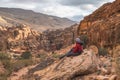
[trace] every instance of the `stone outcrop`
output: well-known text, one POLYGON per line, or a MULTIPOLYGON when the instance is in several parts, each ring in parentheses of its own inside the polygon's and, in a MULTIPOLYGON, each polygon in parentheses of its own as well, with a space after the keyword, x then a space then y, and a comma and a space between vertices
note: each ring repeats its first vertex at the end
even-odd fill
POLYGON ((1 32, 0 37, 1 41, 0 42, 1 43, 0 46, 0 50, 12 50, 12 51, 16 49, 17 51, 17 49, 22 50, 20 49, 27 50, 36 50, 34 51, 38 50, 43 49, 47 51, 53 51, 58 50, 62 48, 66 47, 74 43, 74 40, 77 36, 77 30, 78 24, 76 24, 70 27, 70 28, 63 29, 53 30, 55 31, 46 30, 45 32, 41 33, 30 28, 30 27, 23 24, 19 24, 19 25, 11 27, 4 27, 0 26, 0 34, 1 32))
POLYGON ((75 39, 77 36, 77 30, 78 24, 75 24, 70 27, 65 29, 59 29, 54 31, 50 31, 48 30, 44 32, 43 31, 43 35, 42 33, 40 39, 40 44, 41 44, 40 48, 42 48, 48 51, 61 50, 59 49, 64 48, 68 46, 69 46, 74 43, 75 39))
POLYGON ((70 80, 78 76, 81 76, 86 75, 91 73, 95 73, 93 72, 97 71, 98 67, 100 63, 99 58, 97 58, 95 54, 90 50, 91 51, 86 50, 86 52, 85 50, 83 54, 82 52, 82 55, 71 58, 70 57, 66 58, 63 59, 59 61, 54 63, 54 64, 50 66, 45 69, 35 72, 34 74, 40 76, 41 80, 70 80))
POLYGON ((1 32, 0 37, 1 41, 0 42, 1 43, 0 46, 1 50, 10 50, 16 48, 26 48, 24 47, 29 48, 33 48, 39 46, 39 42, 37 41, 37 37, 38 38, 40 33, 31 29, 25 25, 18 25, 20 26, 12 27, 0 27, 0 34, 1 32))
POLYGON ((84 20, 81 21, 79 26, 78 29, 78 33, 80 36, 83 35, 88 37, 89 41, 88 43, 90 44, 88 45, 93 44, 98 46, 98 47, 102 46, 103 47, 112 47, 120 43, 120 35, 119 37, 120 31, 120 1, 118 0, 114 1, 113 3, 109 3, 105 4, 94 12, 88 16, 85 17, 84 20))

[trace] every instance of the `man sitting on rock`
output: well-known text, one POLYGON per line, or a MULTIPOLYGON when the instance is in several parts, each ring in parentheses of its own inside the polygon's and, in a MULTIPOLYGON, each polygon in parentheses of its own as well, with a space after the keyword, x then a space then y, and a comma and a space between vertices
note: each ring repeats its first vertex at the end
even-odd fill
POLYGON ((83 45, 82 47, 83 43, 79 38, 77 38, 75 39, 76 43, 75 47, 74 47, 67 53, 61 56, 60 59, 64 58, 66 55, 68 57, 73 56, 77 56, 81 54, 83 50, 83 45))

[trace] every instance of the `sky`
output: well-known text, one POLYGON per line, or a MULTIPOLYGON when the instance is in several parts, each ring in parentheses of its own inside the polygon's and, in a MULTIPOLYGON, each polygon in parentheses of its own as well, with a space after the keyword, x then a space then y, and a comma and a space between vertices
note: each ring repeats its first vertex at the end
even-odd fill
POLYGON ((113 2, 115 0, 0 0, 0 7, 18 8, 26 9, 36 11, 34 12, 38 12, 50 15, 61 17, 64 18, 62 17, 68 18, 75 21, 81 21, 79 20, 83 19, 83 17, 88 15, 90 14, 105 3, 109 2, 113 2))

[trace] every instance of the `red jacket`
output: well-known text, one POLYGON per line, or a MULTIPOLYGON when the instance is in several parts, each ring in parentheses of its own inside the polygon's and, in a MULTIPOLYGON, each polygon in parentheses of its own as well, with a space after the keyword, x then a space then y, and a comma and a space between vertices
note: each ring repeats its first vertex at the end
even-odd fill
POLYGON ((81 44, 80 43, 76 43, 75 47, 73 47, 73 52, 75 53, 84 51, 83 50, 83 48, 81 44))

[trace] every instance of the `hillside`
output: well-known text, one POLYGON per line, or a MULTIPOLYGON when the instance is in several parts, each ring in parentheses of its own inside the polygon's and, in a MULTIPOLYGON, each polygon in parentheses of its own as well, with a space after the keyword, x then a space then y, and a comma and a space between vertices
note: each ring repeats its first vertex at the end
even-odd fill
POLYGON ((77 23, 66 18, 61 18, 53 16, 47 15, 40 13, 34 12, 31 10, 27 10, 16 8, 0 8, 0 16, 7 22, 9 23, 5 26, 9 25, 7 26, 12 26, 9 24, 15 24, 13 25, 21 24, 19 23, 25 24, 36 30, 41 31, 43 31, 49 29, 56 29, 65 28, 69 27, 75 23, 77 23))

